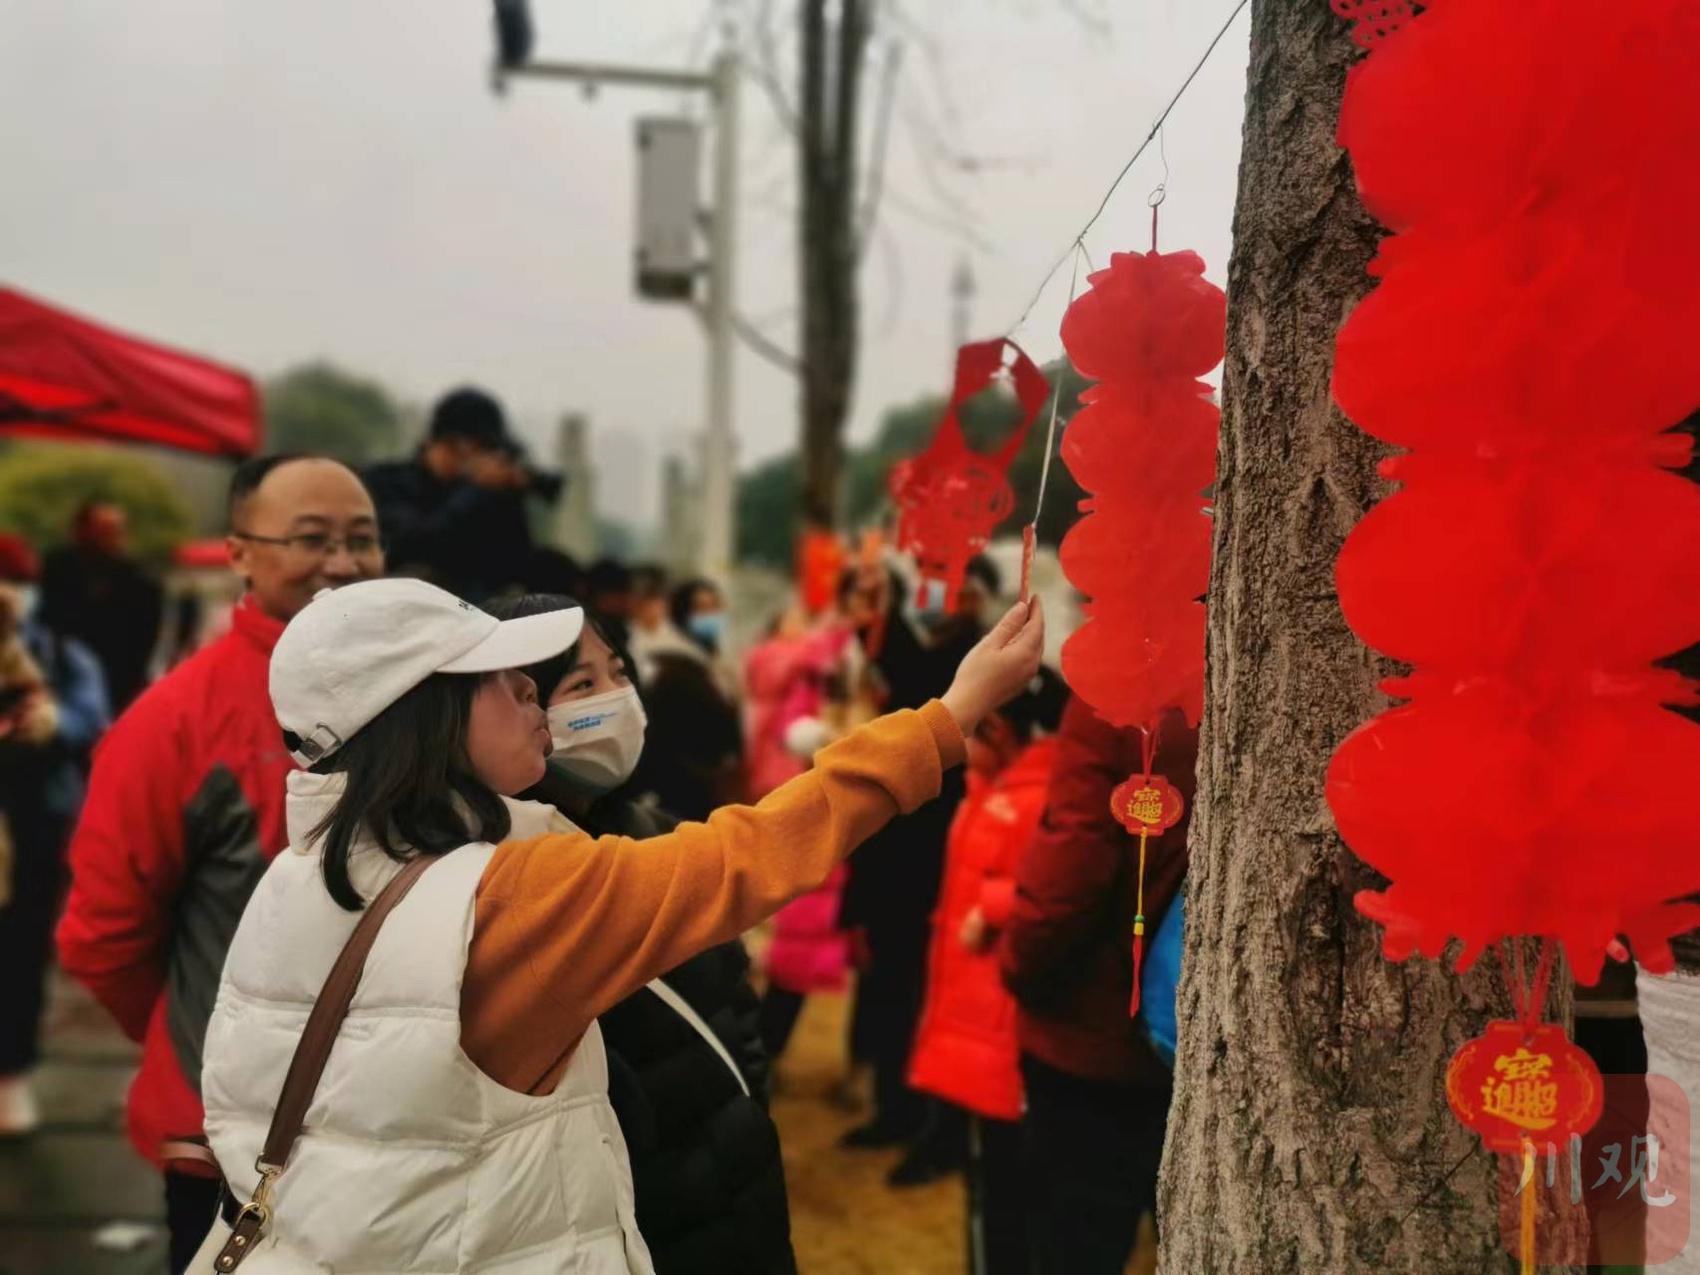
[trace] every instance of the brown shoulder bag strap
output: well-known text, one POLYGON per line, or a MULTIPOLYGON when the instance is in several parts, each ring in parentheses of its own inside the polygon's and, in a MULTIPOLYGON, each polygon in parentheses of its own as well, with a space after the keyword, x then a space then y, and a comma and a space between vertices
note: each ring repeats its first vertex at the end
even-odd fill
POLYGON ((409 861, 365 910, 327 978, 304 1027, 286 1076, 262 1151, 255 1166, 261 1177, 251 1200, 240 1209, 230 1237, 214 1262, 219 1275, 237 1270, 270 1219, 270 1195, 277 1178, 284 1172, 339 1030, 346 1017, 366 961, 384 921, 429 867, 444 856, 420 855, 409 861))

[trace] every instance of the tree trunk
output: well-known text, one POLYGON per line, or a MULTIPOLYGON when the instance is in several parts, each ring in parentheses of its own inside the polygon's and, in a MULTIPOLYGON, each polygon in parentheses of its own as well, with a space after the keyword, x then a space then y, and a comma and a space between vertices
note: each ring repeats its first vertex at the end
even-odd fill
MULTIPOLYGON (((1694 930, 1673 940, 1672 946, 1679 968, 1690 974, 1700 974, 1700 930, 1694 930)), ((1700 481, 1700 411, 1688 416, 1679 428, 1680 432, 1686 433, 1695 439, 1695 454, 1682 473, 1692 481, 1700 481)), ((1700 644, 1695 644, 1667 662, 1690 679, 1700 681, 1700 644)), ((1692 720, 1700 721, 1700 707, 1687 706, 1676 709, 1692 720)))
POLYGON ((1160 1191, 1163 1270, 1183 1275, 1377 1270, 1434 1274, 1508 1270, 1499 1230, 1496 1176, 1505 1171, 1451 1115, 1444 1097, 1445 1066, 1458 1045, 1510 1009, 1491 962, 1460 979, 1434 961, 1391 964, 1380 956, 1380 931, 1353 911, 1352 895, 1377 880, 1339 841, 1322 792, 1328 757, 1348 732, 1388 705, 1375 683, 1392 669, 1348 631, 1337 604, 1332 566, 1346 534, 1385 490, 1374 471, 1383 449, 1338 413, 1328 391, 1336 330, 1372 281, 1364 274, 1381 232, 1356 199, 1348 157, 1333 142, 1345 73, 1356 54, 1347 29, 1322 0, 1254 0, 1246 117, 1232 260, 1214 558, 1209 594, 1207 693, 1191 851, 1176 1083, 1160 1191))
POLYGON ((860 82, 870 25, 866 0, 841 0, 839 22, 829 34, 825 0, 803 0, 801 21, 800 194, 799 286, 802 318, 801 397, 802 504, 805 523, 824 530, 836 524, 844 467, 843 433, 849 410, 858 339, 857 257, 855 185, 860 82))

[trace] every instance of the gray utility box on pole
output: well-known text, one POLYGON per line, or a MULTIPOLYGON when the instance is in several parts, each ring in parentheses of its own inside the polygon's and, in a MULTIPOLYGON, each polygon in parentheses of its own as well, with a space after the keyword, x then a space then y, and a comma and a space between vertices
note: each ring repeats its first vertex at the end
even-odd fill
POLYGON ((691 301, 703 256, 699 243, 701 229, 700 168, 701 134, 695 121, 677 118, 647 118, 637 121, 638 180, 637 185, 636 284, 639 295, 653 300, 691 301))

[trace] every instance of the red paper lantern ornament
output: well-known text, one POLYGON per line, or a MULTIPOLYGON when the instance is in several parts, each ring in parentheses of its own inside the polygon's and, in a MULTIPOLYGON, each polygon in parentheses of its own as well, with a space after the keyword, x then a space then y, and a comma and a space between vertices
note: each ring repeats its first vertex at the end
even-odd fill
POLYGON ((1543 1023, 1528 1031, 1518 1022, 1498 1021, 1489 1024, 1485 1034, 1466 1043, 1450 1061, 1446 1081, 1448 1102, 1459 1121, 1479 1135, 1488 1151, 1519 1154, 1531 1141, 1538 1147, 1566 1146, 1571 1135, 1584 1135, 1598 1121, 1603 1109, 1603 1084, 1600 1072, 1586 1052, 1570 1043, 1561 1024, 1543 1023))
POLYGON ((1178 707, 1194 727, 1202 714, 1205 637, 1202 597, 1208 585, 1211 524, 1204 492, 1213 482, 1219 414, 1201 377, 1222 361, 1225 338, 1225 294, 1203 278, 1203 260, 1193 252, 1156 252, 1155 225, 1151 253, 1113 253, 1108 268, 1088 276, 1089 290, 1070 305, 1062 324, 1063 345, 1076 369, 1098 383, 1081 395, 1083 406, 1067 427, 1061 450, 1064 461, 1088 497, 1080 506, 1086 515, 1066 536, 1059 552, 1066 576, 1089 597, 1086 622, 1063 646, 1063 671, 1071 687, 1107 722, 1143 731, 1143 772, 1114 790, 1111 810, 1139 841, 1132 1012, 1138 1012, 1144 935, 1143 882, 1148 841, 1176 826, 1185 811, 1180 793, 1154 769, 1159 743, 1157 725, 1166 711, 1178 707))
POLYGON ((946 604, 953 610, 971 559, 985 548, 995 527, 1012 513, 1015 499, 1005 474, 1049 394, 1050 386, 1036 365, 1011 341, 1002 338, 960 347, 953 392, 932 441, 923 453, 892 466, 887 483, 899 513, 897 546, 915 556, 923 587, 942 588, 946 604), (1011 380, 1022 414, 1018 426, 997 450, 987 456, 970 449, 958 419, 962 404, 1006 373, 1011 380))

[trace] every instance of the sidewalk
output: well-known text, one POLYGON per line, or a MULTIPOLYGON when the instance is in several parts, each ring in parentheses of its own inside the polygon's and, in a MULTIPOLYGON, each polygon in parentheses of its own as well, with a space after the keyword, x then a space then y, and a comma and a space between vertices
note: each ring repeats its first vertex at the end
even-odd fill
POLYGON ((59 979, 54 986, 47 1033, 47 1056, 36 1077, 43 1118, 43 1129, 31 1139, 0 1143, 0 1275, 161 1275, 165 1268, 162 1188, 158 1174, 133 1152, 123 1130, 123 1098, 140 1050, 122 1035, 100 1007, 67 980, 59 979), (124 1240, 130 1247, 118 1248, 96 1243, 96 1235, 116 1222, 130 1225, 112 1229, 111 1238, 124 1240))

